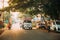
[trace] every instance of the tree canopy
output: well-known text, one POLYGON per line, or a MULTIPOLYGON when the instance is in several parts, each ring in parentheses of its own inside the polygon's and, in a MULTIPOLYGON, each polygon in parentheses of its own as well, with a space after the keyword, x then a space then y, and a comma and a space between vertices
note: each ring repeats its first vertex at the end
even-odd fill
POLYGON ((11 0, 10 4, 10 8, 14 8, 18 9, 22 12, 28 13, 32 15, 36 14, 41 12, 49 15, 53 18, 58 19, 60 18, 60 13, 59 15, 60 11, 60 7, 59 9, 60 5, 60 0, 11 0))

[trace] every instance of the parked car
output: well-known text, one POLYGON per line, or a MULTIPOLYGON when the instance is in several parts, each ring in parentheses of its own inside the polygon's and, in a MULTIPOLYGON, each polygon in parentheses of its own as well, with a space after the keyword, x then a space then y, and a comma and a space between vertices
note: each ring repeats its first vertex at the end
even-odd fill
POLYGON ((23 25, 23 29, 32 29, 32 23, 30 17, 26 17, 28 18, 25 18, 23 25))
POLYGON ((52 30, 57 31, 55 32, 60 32, 60 21, 58 20, 56 20, 50 28, 52 30))

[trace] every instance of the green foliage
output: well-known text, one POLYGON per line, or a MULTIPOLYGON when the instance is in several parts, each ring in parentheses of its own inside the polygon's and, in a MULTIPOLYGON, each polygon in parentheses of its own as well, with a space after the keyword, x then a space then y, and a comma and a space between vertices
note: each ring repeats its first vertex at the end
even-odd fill
POLYGON ((44 9, 45 13, 51 15, 52 18, 57 19, 58 19, 60 14, 56 12, 59 11, 60 11, 59 9, 60 5, 59 7, 60 2, 59 4, 60 1, 58 0, 49 0, 48 3, 44 4, 44 9))
POLYGON ((38 13, 43 12, 49 15, 51 15, 52 18, 58 18, 60 14, 59 15, 60 11, 60 7, 59 9, 60 5, 59 7, 60 3, 60 1, 58 0, 13 0, 12 3, 13 4, 17 3, 18 4, 14 6, 15 8, 21 10, 19 11, 23 12, 33 15, 38 13), (40 11, 40 9, 41 9, 41 10, 40 11))

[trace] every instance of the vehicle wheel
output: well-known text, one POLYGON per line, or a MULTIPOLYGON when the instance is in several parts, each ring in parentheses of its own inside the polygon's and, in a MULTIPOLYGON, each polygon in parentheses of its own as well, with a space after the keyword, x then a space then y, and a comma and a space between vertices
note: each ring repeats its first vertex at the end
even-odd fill
POLYGON ((23 24, 22 27, 24 29, 25 29, 23 24))
POLYGON ((54 28, 54 32, 56 32, 56 28, 54 28))
POLYGON ((32 27, 30 27, 28 28, 32 30, 32 27))

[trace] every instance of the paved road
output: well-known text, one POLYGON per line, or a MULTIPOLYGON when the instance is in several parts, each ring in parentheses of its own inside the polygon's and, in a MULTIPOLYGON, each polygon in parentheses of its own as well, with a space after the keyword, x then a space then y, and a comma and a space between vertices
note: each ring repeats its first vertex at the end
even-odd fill
POLYGON ((0 36, 0 40, 60 40, 60 33, 55 33, 49 32, 49 33, 45 31, 39 30, 23 30, 17 31, 11 30, 7 30, 3 32, 0 36))

